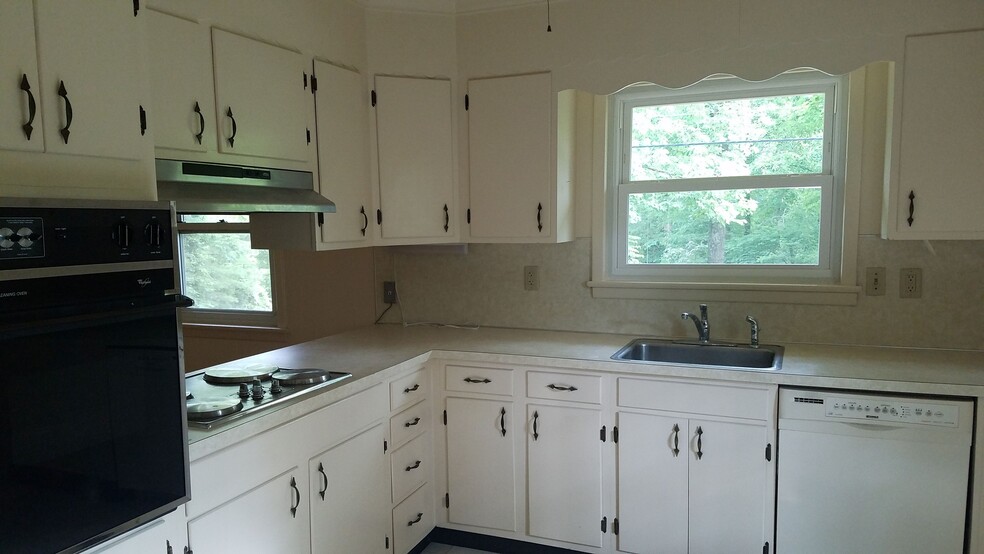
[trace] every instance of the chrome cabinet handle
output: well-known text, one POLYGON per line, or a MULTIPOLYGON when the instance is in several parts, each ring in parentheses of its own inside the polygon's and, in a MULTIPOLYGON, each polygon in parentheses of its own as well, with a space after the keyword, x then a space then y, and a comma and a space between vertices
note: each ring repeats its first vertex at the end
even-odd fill
POLYGON ((567 391, 571 392, 579 390, 575 386, 571 386, 567 387, 563 386, 559 386, 551 383, 548 387, 549 388, 556 391, 567 391))
POLYGON ((26 74, 22 74, 22 80, 20 84, 20 89, 26 93, 28 100, 28 121, 21 126, 26 136, 27 140, 30 140, 33 132, 33 123, 36 117, 37 107, 36 101, 31 89, 30 83, 26 74))
POLYGON ((418 513, 415 519, 411 521, 409 521, 407 525, 408 527, 420 522, 422 519, 423 513, 418 512, 418 513))
POLYGON ((405 388, 404 393, 405 394, 416 391, 419 389, 419 384, 415 384, 411 387, 407 388, 405 388))
POLYGON ((405 423, 405 427, 409 428, 409 427, 418 425, 421 420, 421 418, 420 417, 416 417, 411 421, 409 421, 405 423))
POLYGON ((326 492, 328 487, 328 478, 324 470, 323 464, 319 462, 318 471, 324 480, 324 484, 323 488, 319 492, 320 497, 324 502, 326 492))
POLYGON ((411 471, 415 469, 419 468, 422 462, 420 460, 416 460, 414 464, 406 467, 405 470, 407 472, 411 471))
POLYGON ((300 491, 297 487, 295 477, 291 477, 290 486, 293 490, 297 497, 297 502, 291 506, 291 513, 292 517, 296 518, 296 514, 297 510, 300 505, 302 499, 300 491))
POLYGON ((674 457, 677 457, 679 453, 679 426, 676 424, 674 424, 672 429, 673 437, 673 442, 672 453, 674 457))
POLYGON ((480 379, 476 378, 467 377, 462 380, 467 383, 478 383, 485 384, 493 382, 489 378, 484 378, 480 379))
POLYGON ((696 432, 697 441, 696 442, 697 447, 696 456, 699 461, 702 457, 703 453, 702 452, 702 436, 703 432, 701 427, 698 425, 696 432))

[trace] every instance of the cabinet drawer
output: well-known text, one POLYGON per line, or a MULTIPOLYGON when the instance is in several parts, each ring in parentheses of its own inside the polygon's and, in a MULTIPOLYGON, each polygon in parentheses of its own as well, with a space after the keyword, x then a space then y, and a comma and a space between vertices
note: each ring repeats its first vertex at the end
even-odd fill
POLYGON ((541 372, 530 371, 527 375, 527 396, 533 398, 571 401, 594 404, 601 404, 601 377, 594 375, 541 372))
POLYGON ((428 535, 435 525, 434 521, 432 493, 429 484, 422 487, 393 509, 394 547, 394 554, 405 554, 409 551, 428 535))
POLYGON ((472 392, 488 394, 505 395, 513 395, 513 370, 505 368, 493 368, 469 366, 446 365, 446 379, 445 388, 449 391, 472 392))
POLYGON ((297 433, 303 438, 304 444, 303 454, 307 457, 324 450, 348 438, 356 432, 368 427, 374 422, 383 420, 388 412, 386 401, 386 388, 380 384, 357 394, 320 409, 295 421, 292 425, 297 426, 297 433))
POLYGON ((421 402, 393 416, 390 420, 390 436, 394 448, 398 447, 430 428, 431 422, 431 407, 429 402, 421 402))
POLYGON ((430 434, 424 434, 393 452, 391 456, 392 489, 393 501, 398 503, 414 490, 427 481, 431 471, 430 434))
POLYGON ((429 383, 428 372, 422 369, 404 377, 398 378, 390 383, 390 410, 396 410, 414 404, 427 397, 429 390, 429 383))
POLYGON ((769 400, 770 390, 766 388, 754 388, 731 385, 722 385, 686 382, 636 379, 623 377, 618 379, 618 405, 622 407, 639 408, 695 414, 765 420, 769 419, 769 400))

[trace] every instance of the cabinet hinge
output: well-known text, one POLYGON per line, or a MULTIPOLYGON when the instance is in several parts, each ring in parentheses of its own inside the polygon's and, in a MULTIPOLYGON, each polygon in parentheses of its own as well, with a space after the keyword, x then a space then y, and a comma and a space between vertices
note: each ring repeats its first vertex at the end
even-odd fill
POLYGON ((445 409, 443 412, 443 422, 446 427, 447 424, 447 412, 445 409))
POLYGON ((602 533, 606 533, 607 531, 607 517, 603 517, 601 521, 600 527, 602 533))
POLYGON ((388 444, 387 440, 384 439, 383 444, 383 449, 384 455, 388 450, 388 444))
POLYGON ((381 209, 377 209, 376 214, 376 218, 378 226, 379 225, 381 225, 382 219, 382 214, 381 209))
POLYGON ((466 220, 469 225, 471 222, 471 211, 469 207, 466 211, 466 220))
POLYGON ((765 460, 771 462, 772 456, 772 446, 770 442, 766 447, 765 452, 765 460))
POLYGON ((607 438, 607 427, 603 425, 600 431, 600 439, 602 442, 606 442, 607 438))
POLYGON ((311 86, 312 93, 316 93, 318 89, 318 81, 315 75, 313 73, 310 78, 311 86))
POLYGON ((166 540, 166 554, 173 554, 173 549, 169 541, 170 540, 166 540))
POLYGON ((184 549, 184 554, 194 554, 192 549, 191 548, 186 546, 184 549))
POLYGON ((769 554, 770 550, 770 546, 768 542, 766 542, 763 547, 763 554, 769 554))
POLYGON ((449 509, 450 505, 450 502, 449 493, 446 493, 444 499, 445 507, 449 509))
POLYGON ((308 88, 308 75, 306 72, 302 72, 303 80, 303 88, 306 89, 308 88))
POLYGON ((619 533, 619 521, 617 517, 613 519, 612 526, 612 530, 614 535, 618 535, 619 533))
POLYGON ((324 213, 320 211, 317 215, 318 227, 323 227, 325 221, 324 218, 324 213))
POLYGON ((311 142, 311 133, 309 128, 306 128, 306 138, 307 144, 310 144, 311 142))
POLYGON ((146 111, 141 104, 139 107, 139 115, 140 131, 141 137, 145 135, 147 128, 147 118, 146 111))
POLYGON ((389 547, 390 540, 388 536, 385 537, 385 538, 385 547, 388 551, 389 547))
POLYGON ((140 9, 140 4, 139 0, 133 0, 133 9, 134 17, 136 17, 137 16, 140 9))
MULTIPOLYGON (((618 427, 613 425, 612 436, 613 443, 618 443, 619 436, 618 431, 618 427)), ((616 518, 614 521, 613 519, 613 526, 615 521, 617 521, 617 519, 616 518)))
POLYGON ((370 95, 371 105, 373 107, 375 107, 377 103, 377 95, 375 90, 372 90, 370 95))
POLYGON ((470 106, 469 96, 467 93, 464 100, 465 110, 468 111, 470 106))

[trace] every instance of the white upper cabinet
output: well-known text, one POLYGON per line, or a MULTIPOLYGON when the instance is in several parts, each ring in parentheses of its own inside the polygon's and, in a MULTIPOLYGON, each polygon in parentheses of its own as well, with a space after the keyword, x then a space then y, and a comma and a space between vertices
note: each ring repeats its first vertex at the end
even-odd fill
POLYGON ((984 157, 981 146, 984 142, 984 65, 980 56, 984 49, 984 30, 933 35, 915 36, 906 38, 901 95, 901 116, 897 119, 899 138, 896 176, 886 193, 886 208, 883 217, 883 235, 889 238, 932 239, 984 239, 984 220, 981 216, 981 208, 984 204, 984 157))
POLYGON ((453 160, 453 139, 451 109, 451 84, 449 80, 376 76, 374 85, 379 198, 379 211, 377 215, 381 237, 386 244, 453 242, 457 240, 453 160))
POLYGON ((571 129, 573 100, 570 93, 554 95, 550 73, 533 74, 469 80, 467 93, 469 172, 469 231, 472 242, 559 242, 573 239, 573 199, 571 195, 571 173, 557 166, 571 161, 567 153, 558 153, 558 143, 569 146, 565 133, 558 133, 558 122, 563 129, 571 129))
POLYGON ((156 148, 198 152, 216 151, 216 118, 212 80, 212 58, 209 28, 195 22, 148 9, 148 44, 152 101, 149 117, 156 148))
POLYGON ((0 149, 35 151, 43 151, 44 145, 40 107, 40 98, 33 4, 31 0, 8 0, 0 3, 0 52, 4 52, 0 59, 0 101, 0 149))
POLYGON ((309 130, 307 119, 311 100, 306 82, 307 62, 300 53, 222 30, 213 28, 212 35, 215 95, 218 118, 218 151, 225 154, 235 154, 303 162, 308 161, 307 137, 309 130))
POLYGON ((144 10, 135 11, 133 2, 121 0, 94 0, 90 2, 60 2, 56 0, 12 0, 0 4, 0 77, 4 84, 0 89, 0 149, 92 156, 133 160, 141 159, 150 140, 145 127, 147 85, 143 56, 143 28, 144 10))
POLYGON ((314 64, 316 83, 317 138, 320 193, 336 203, 336 213, 325 215, 321 230, 322 243, 350 246, 367 246, 370 218, 375 216, 372 212, 369 155, 369 97, 364 77, 359 72, 316 60, 314 64))

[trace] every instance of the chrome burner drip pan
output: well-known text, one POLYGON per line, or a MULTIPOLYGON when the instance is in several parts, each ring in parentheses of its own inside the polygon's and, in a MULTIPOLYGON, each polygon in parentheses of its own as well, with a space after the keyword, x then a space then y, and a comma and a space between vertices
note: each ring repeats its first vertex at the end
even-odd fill
POLYGON ((329 371, 311 368, 298 369, 278 368, 267 366, 245 366, 212 368, 186 377, 186 400, 189 426, 210 429, 214 426, 255 413, 263 409, 281 405, 286 401, 295 399, 336 384, 350 377, 351 373, 329 371))

